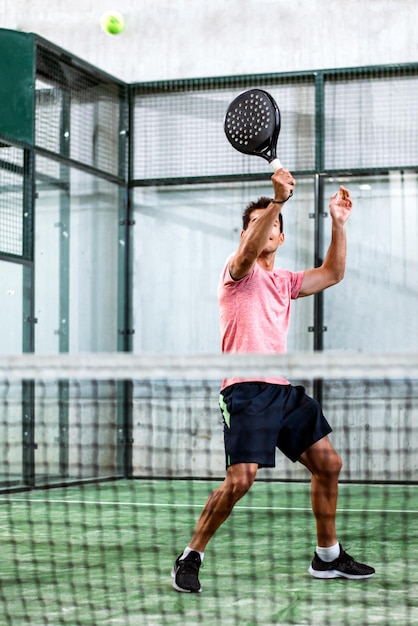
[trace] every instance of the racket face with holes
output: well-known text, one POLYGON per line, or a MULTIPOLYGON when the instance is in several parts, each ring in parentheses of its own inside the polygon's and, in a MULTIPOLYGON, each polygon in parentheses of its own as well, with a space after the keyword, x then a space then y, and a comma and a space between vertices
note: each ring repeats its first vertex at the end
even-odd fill
POLYGON ((235 149, 244 154, 260 156, 271 162, 276 156, 276 147, 280 129, 280 111, 273 97, 266 91, 259 89, 252 89, 244 92, 232 101, 227 110, 224 122, 224 129, 227 139, 235 149))

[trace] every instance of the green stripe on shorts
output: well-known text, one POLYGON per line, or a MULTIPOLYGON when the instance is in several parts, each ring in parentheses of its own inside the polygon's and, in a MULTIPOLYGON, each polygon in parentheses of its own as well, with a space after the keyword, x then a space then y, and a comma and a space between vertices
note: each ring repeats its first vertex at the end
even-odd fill
POLYGON ((230 418, 231 418, 230 414, 228 410, 222 394, 220 394, 219 397, 219 405, 221 409, 223 416, 225 422, 228 428, 230 428, 230 418))

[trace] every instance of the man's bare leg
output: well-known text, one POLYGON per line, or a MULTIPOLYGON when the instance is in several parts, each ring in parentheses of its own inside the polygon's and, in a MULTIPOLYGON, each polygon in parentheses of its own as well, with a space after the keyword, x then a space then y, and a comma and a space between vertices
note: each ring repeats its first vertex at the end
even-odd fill
POLYGON ((336 515, 338 492, 338 478, 342 464, 340 457, 333 448, 328 437, 324 437, 305 452, 299 459, 310 471, 312 475, 311 484, 311 491, 312 509, 316 519, 317 535, 318 543, 313 560, 308 570, 311 575, 317 578, 324 579, 334 578, 363 579, 369 578, 375 574, 374 568, 356 561, 344 551, 337 540, 336 529, 336 515))
POLYGON ((241 463, 230 466, 227 470, 226 476, 224 482, 209 497, 201 514, 189 545, 190 548, 203 553, 208 542, 222 524, 229 516, 237 501, 245 495, 253 483, 258 469, 258 465, 254 463, 249 464, 245 463, 241 463))
POLYGON ((172 571, 173 586, 177 591, 189 593, 199 593, 201 589, 198 575, 205 548, 208 542, 221 525, 228 517, 237 501, 245 495, 253 483, 258 469, 258 464, 253 463, 249 464, 241 463, 228 467, 224 483, 210 495, 200 516, 189 545, 177 559, 172 571))
POLYGON ((338 493, 338 479, 342 464, 341 459, 334 449, 328 437, 324 437, 313 445, 300 456, 300 462, 306 466, 312 474, 311 481, 311 496, 312 508, 316 521, 318 546, 329 547, 337 544, 336 523, 336 516, 338 493))

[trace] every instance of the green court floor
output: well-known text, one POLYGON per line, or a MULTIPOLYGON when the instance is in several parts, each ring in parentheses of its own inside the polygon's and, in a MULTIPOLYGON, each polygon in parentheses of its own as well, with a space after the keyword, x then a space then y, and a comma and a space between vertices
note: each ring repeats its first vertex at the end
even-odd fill
POLYGON ((315 544, 315 524, 310 510, 309 484, 257 482, 209 544, 200 577, 203 590, 201 594, 178 594, 171 588, 170 570, 174 560, 187 544, 202 505, 217 483, 201 481, 147 481, 135 480, 0 495, 1 559, 0 592, 0 623, 16 626, 37 625, 117 625, 154 626, 187 624, 208 626, 303 625, 418 625, 418 486, 340 485, 338 537, 351 555, 376 567, 376 575, 367 581, 315 580, 307 572, 315 544))

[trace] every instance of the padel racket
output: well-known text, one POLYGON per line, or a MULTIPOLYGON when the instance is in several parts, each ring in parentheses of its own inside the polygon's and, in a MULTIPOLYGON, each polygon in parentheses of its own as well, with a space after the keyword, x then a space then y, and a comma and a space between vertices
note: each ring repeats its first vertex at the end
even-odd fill
POLYGON ((279 108, 273 97, 266 91, 259 89, 251 89, 242 93, 233 100, 227 110, 224 122, 224 129, 227 139, 236 150, 242 153, 261 157, 267 160, 274 171, 283 167, 276 153, 278 137, 280 132, 281 120, 279 108))

